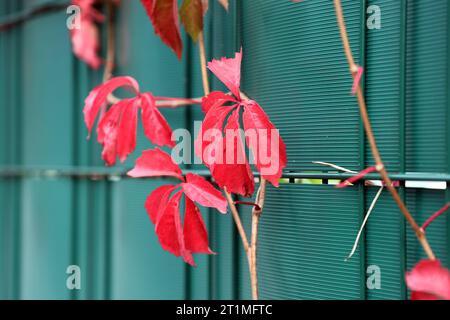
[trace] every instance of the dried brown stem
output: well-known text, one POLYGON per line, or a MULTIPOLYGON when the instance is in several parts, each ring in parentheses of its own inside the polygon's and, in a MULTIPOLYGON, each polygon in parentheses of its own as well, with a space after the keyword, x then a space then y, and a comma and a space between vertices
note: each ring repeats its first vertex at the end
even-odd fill
MULTIPOLYGON (((410 213, 403 201, 394 187, 382 160, 373 132, 370 120, 368 114, 364 95, 361 88, 359 87, 356 94, 361 117, 374 159, 376 164, 377 170, 400 210, 416 234, 418 239, 429 259, 435 260, 435 256, 422 229, 418 225, 410 213)), ((340 0, 334 0, 335 11, 345 53, 353 79, 356 75, 358 68, 354 61, 346 29, 344 17, 341 2, 340 0)))

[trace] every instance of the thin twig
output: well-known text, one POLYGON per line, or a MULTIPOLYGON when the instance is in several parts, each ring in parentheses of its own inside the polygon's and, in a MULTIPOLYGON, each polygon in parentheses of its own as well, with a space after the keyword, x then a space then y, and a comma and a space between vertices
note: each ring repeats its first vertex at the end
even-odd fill
POLYGON ((365 217, 361 226, 359 230, 353 246, 351 251, 347 258, 344 260, 347 261, 352 257, 356 250, 359 242, 360 237, 364 228, 373 209, 385 186, 381 186, 373 199, 365 217))
POLYGON ((266 181, 263 177, 261 180, 256 199, 256 204, 257 202, 259 208, 255 207, 252 211, 252 222, 251 245, 250 247, 251 251, 251 280, 252 296, 253 300, 258 300, 259 296, 258 288, 257 267, 257 245, 258 229, 260 217, 264 206, 266 189, 266 181))
POLYGON ((449 202, 440 209, 433 214, 433 215, 429 217, 421 227, 421 229, 425 231, 425 230, 434 220, 447 211, 450 207, 450 202, 449 202))
POLYGON ((249 250, 249 244, 246 233, 241 220, 239 214, 235 205, 231 194, 225 188, 224 192, 227 200, 229 204, 231 203, 234 205, 230 205, 230 209, 237 228, 242 241, 245 253, 248 254, 249 250))
MULTIPOLYGON (((408 210, 392 183, 385 168, 377 146, 376 141, 372 129, 366 106, 364 95, 360 86, 357 90, 357 99, 361 117, 376 165, 378 171, 386 186, 400 210, 413 229, 426 254, 430 260, 435 260, 435 256, 422 229, 418 225, 408 210)), ((354 79, 358 71, 358 67, 354 61, 350 45, 346 29, 344 17, 340 0, 334 0, 337 20, 346 57, 350 68, 350 72, 354 79)))

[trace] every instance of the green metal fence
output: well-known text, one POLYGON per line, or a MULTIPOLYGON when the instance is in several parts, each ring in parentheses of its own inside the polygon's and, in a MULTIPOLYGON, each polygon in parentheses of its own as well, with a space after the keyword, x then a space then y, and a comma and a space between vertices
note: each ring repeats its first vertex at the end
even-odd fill
MULTIPOLYGON (((247 265, 230 217, 204 209, 213 248, 219 255, 197 257, 198 268, 192 268, 161 249, 143 206, 146 197, 162 180, 128 180, 124 174, 140 153, 134 154, 124 165, 104 169, 96 142, 87 142, 81 110, 85 96, 102 78, 72 57, 65 12, 52 12, 26 21, 0 34, 0 298, 109 299, 225 299, 250 297, 247 265), (82 271, 82 290, 69 292, 66 287, 66 267, 79 264, 82 271)), ((229 14, 212 2, 207 25, 208 50, 213 57, 230 55, 242 44, 244 50, 243 90, 260 103, 280 130, 286 143, 289 162, 284 182, 279 189, 269 188, 266 208, 261 225, 258 260, 262 299, 402 299, 408 297, 402 276, 423 254, 388 193, 381 196, 369 221, 356 255, 345 263, 362 219, 377 189, 360 184, 340 191, 327 182, 348 176, 317 165, 312 161, 328 161, 357 171, 373 163, 359 120, 357 105, 350 93, 351 83, 342 49, 331 0, 304 1, 300 4, 277 0, 232 1, 229 14), (372 264, 381 268, 381 289, 366 288, 367 268, 372 264), (320 184, 309 184, 305 179, 319 179, 320 184)), ((363 84, 376 136, 392 177, 401 182, 400 192, 419 223, 450 199, 449 190, 405 187, 405 182, 415 180, 450 182, 449 38, 450 4, 446 1, 379 0, 343 1, 352 46, 358 63, 365 66, 366 74, 363 84), (372 30, 365 28, 366 8, 373 3, 381 8, 382 29, 372 30)), ((202 96, 197 47, 187 41, 181 63, 154 35, 139 1, 123 1, 118 18, 118 75, 131 75, 139 81, 144 89, 160 95, 185 96, 202 96)), ((450 222, 442 215, 427 231, 432 246, 446 267, 450 265, 450 222)), ((173 128, 193 128, 193 121, 202 118, 201 111, 195 108, 164 111, 173 128)), ((0 1, 0 22, 50 1, 0 1)), ((140 133, 137 151, 152 146, 140 133)), ((204 167, 194 165, 186 168, 205 173, 204 167)), ((250 214, 243 214, 248 226, 250 214)))

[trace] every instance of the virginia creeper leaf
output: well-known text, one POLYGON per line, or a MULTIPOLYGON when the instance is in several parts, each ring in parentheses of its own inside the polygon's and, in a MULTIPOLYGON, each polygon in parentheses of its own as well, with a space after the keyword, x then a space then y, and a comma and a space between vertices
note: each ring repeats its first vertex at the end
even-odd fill
POLYGON ((412 300, 434 300, 441 299, 450 300, 450 271, 442 266, 440 262, 436 260, 435 261, 429 260, 422 260, 411 271, 406 273, 406 281, 407 285, 412 292, 411 297, 412 300))
POLYGON ((177 0, 140 0, 145 9, 153 25, 155 33, 160 37, 163 42, 167 45, 175 52, 179 59, 181 59, 182 51, 182 43, 178 18, 178 7, 177 0))
POLYGON ((106 104, 108 95, 120 87, 128 87, 137 94, 139 93, 139 86, 135 79, 128 77, 116 77, 98 86, 92 90, 88 96, 85 101, 85 105, 83 110, 85 123, 88 129, 89 134, 90 134, 99 110, 106 104))
POLYGON ((242 51, 241 47, 241 51, 235 54, 235 58, 222 58, 219 60, 213 60, 208 63, 208 67, 227 87, 239 100, 240 98, 240 87, 241 71, 242 51))
POLYGON ((225 128, 225 136, 222 143, 223 151, 222 163, 216 163, 211 168, 212 176, 222 190, 226 187, 227 191, 232 193, 239 194, 245 197, 250 197, 254 191, 254 178, 249 164, 247 160, 241 138, 239 120, 239 107, 231 115, 225 128))
POLYGON ((145 203, 145 207, 148 214, 153 224, 157 223, 168 202, 169 198, 171 194, 176 188, 176 186, 170 185, 165 185, 160 187, 159 187, 152 192, 148 197, 145 203))
POLYGON ((243 121, 246 134, 247 145, 252 151, 256 167, 263 177, 272 183, 276 188, 279 184, 279 180, 282 174, 282 169, 286 167, 287 159, 285 145, 278 132, 261 107, 255 101, 249 100, 244 103, 243 121), (256 135, 252 140, 252 134, 256 135))
POLYGON ((213 187, 209 182, 202 177, 190 173, 186 175, 186 182, 181 184, 185 195, 202 206, 215 208, 222 213, 227 213, 227 203, 226 199, 222 196, 221 192, 213 187))
POLYGON ((155 100, 153 96, 149 93, 145 93, 141 95, 142 117, 144 132, 147 138, 154 144, 161 146, 175 147, 175 142, 171 140, 172 131, 169 125, 166 120, 157 108, 155 100))
POLYGON ((209 110, 215 106, 223 106, 225 103, 230 102, 237 102, 233 97, 224 93, 220 91, 213 91, 207 96, 202 98, 202 111, 206 114, 207 114, 209 110))
POLYGON ((183 256, 184 261, 194 266, 195 264, 191 253, 186 249, 184 241, 183 229, 181 224, 180 211, 180 200, 182 195, 181 191, 174 195, 167 205, 160 217, 155 229, 157 235, 162 247, 176 256, 183 256))
POLYGON ((182 172, 178 165, 175 163, 169 155, 158 148, 153 149, 155 150, 149 150, 143 151, 142 155, 136 160, 135 168, 128 172, 128 175, 135 178, 145 177, 171 176, 183 180, 182 172))
POLYGON ((198 253, 213 254, 212 250, 209 247, 208 236, 205 224, 201 215, 200 211, 194 202, 187 197, 185 197, 186 201, 185 202, 184 229, 184 233, 185 245, 187 249, 193 253, 198 253))
POLYGON ((118 129, 117 144, 117 153, 121 162, 125 161, 128 155, 132 153, 136 147, 137 123, 138 99, 132 99, 123 109, 118 129))

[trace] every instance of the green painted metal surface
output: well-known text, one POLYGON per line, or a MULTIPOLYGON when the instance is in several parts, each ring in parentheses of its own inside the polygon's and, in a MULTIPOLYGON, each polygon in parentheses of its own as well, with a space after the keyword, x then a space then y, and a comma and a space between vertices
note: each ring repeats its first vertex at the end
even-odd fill
MULTIPOLYGON (((221 215, 214 210, 202 209, 215 256, 196 256, 197 268, 191 268, 161 248, 143 206, 146 196, 156 187, 171 180, 131 180, 115 174, 132 166, 139 152, 105 176, 79 177, 76 172, 92 172, 103 165, 97 141, 88 141, 81 111, 87 92, 101 81, 101 72, 94 72, 72 56, 64 11, 36 17, 0 34, 0 166, 13 166, 24 174, 0 175, 0 298, 79 299, 215 299, 250 298, 248 265, 230 215, 221 215), (79 264, 82 271, 82 288, 78 292, 66 289, 66 267, 79 264), (67 174, 50 176, 48 169, 63 169, 67 174), (45 174, 32 175, 35 168, 46 168, 45 174)), ((360 125, 357 104, 349 92, 352 82, 342 49, 331 0, 316 0, 294 4, 289 1, 261 0, 255 1, 231 1, 229 14, 213 1, 206 23, 206 43, 210 57, 230 56, 242 45, 244 52, 242 88, 251 97, 257 99, 279 129, 287 145, 289 164, 286 174, 291 183, 282 183, 279 189, 269 187, 265 211, 261 221, 258 258, 261 297, 267 299, 404 299, 408 294, 403 283, 404 271, 424 255, 386 190, 376 205, 355 255, 350 261, 345 262, 362 219, 377 189, 360 185, 339 191, 328 185, 302 185, 295 178, 331 178, 334 173, 310 162, 321 160, 357 170, 371 164, 371 155, 360 125), (381 269, 381 289, 366 288, 366 267, 377 264, 381 269)), ((413 175, 420 180, 433 179, 448 181, 450 170, 449 25, 450 7, 446 1, 344 0, 343 4, 354 55, 366 70, 363 86, 377 139, 389 170, 402 180, 413 175), (365 29, 366 7, 373 4, 381 7, 382 26, 380 30, 365 29)), ((197 46, 183 34, 185 46, 182 62, 153 35, 152 27, 138 1, 124 1, 117 18, 118 75, 131 75, 141 83, 142 90, 163 96, 203 96, 197 46)), ((449 198, 449 191, 403 188, 399 191, 420 224, 449 198)), ((431 244, 445 265, 449 263, 450 219, 443 215, 428 230, 431 244)), ((202 119, 203 115, 199 107, 163 110, 173 128, 193 128, 193 121, 202 119)), ((50 1, 0 1, 0 19, 50 1)), ((151 148, 139 125, 138 150, 151 148)), ((250 227, 250 209, 241 207, 246 228, 250 227)), ((220 82, 210 75, 212 89, 224 89, 220 82)), ((186 170, 205 170, 200 165, 185 165, 186 170)))

